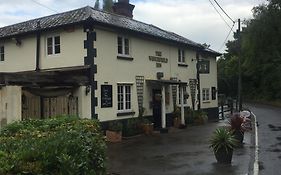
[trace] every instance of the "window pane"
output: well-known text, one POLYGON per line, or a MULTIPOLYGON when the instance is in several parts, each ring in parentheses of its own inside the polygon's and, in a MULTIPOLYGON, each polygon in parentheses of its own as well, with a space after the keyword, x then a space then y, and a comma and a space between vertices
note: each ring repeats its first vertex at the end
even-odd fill
POLYGON ((120 37, 118 37, 118 54, 122 54, 123 52, 122 42, 122 38, 120 37))
POLYGON ((57 36, 55 38, 55 45, 60 45, 60 38, 61 37, 57 36))
POLYGON ((178 62, 181 62, 181 51, 182 50, 178 49, 178 62))
POLYGON ((49 55, 53 54, 53 50, 52 46, 48 46, 47 51, 48 55, 49 55))
POLYGON ((0 53, 4 53, 4 46, 1 46, 0 53))
POLYGON ((51 37, 47 39, 47 46, 49 47, 53 45, 52 42, 52 38, 51 37))
POLYGON ((182 62, 185 62, 185 53, 183 49, 182 52, 182 62))
POLYGON ((2 52, 0 55, 0 61, 4 61, 4 54, 2 52))
POLYGON ((61 53, 60 52, 60 45, 56 45, 55 48, 55 54, 61 53))
POLYGON ((129 39, 125 38, 125 54, 128 55, 129 55, 129 39))

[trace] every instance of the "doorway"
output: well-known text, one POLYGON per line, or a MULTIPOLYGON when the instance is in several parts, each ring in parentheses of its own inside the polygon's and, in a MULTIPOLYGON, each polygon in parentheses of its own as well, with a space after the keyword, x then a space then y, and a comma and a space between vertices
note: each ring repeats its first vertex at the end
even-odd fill
POLYGON ((159 129, 161 128, 161 121, 162 109, 162 105, 161 98, 162 100, 161 90, 159 89, 153 89, 153 101, 152 99, 153 105, 153 114, 154 124, 154 128, 159 129))

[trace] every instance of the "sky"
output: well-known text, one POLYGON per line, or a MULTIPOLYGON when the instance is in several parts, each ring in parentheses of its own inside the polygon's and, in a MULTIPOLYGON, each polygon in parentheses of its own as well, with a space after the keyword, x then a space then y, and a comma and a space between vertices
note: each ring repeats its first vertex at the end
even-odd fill
MULTIPOLYGON (((230 30, 230 26, 232 26, 232 22, 220 11, 223 17, 228 24, 225 23, 215 10, 210 1, 215 4, 213 0, 131 0, 130 2, 135 5, 134 14, 134 19, 136 20, 155 25, 165 30, 171 31, 176 33, 201 44, 206 43, 215 51, 224 52, 225 48, 224 42, 230 30)), ((86 6, 87 5, 94 6, 95 0, 0 0, 0 27, 9 25, 44 16, 53 14, 57 12, 62 12, 86 6)), ((231 18, 235 21, 239 18, 242 20, 252 18, 252 8, 260 4, 265 3, 265 0, 216 0, 231 18)), ((236 32, 237 26, 237 22, 232 30, 236 32)), ((233 39, 233 33, 230 33, 229 40, 233 39)), ((218 6, 215 7, 219 10, 218 6)))

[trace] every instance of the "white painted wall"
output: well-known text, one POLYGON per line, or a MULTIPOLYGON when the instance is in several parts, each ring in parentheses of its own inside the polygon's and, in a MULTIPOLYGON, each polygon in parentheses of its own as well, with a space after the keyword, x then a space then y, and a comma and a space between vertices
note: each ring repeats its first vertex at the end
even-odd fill
POLYGON ((10 123, 14 121, 18 121, 21 120, 21 111, 22 113, 21 106, 22 108, 21 101, 21 96, 22 92, 21 87, 17 86, 4 86, 6 87, 2 87, 0 91, 0 124, 1 122, 4 126, 6 122, 3 121, 7 121, 7 123, 10 123))
POLYGON ((80 118, 84 118, 91 119, 91 96, 90 91, 87 95, 86 92, 86 86, 82 86, 80 87, 74 92, 74 96, 78 97, 78 108, 79 116, 80 118))

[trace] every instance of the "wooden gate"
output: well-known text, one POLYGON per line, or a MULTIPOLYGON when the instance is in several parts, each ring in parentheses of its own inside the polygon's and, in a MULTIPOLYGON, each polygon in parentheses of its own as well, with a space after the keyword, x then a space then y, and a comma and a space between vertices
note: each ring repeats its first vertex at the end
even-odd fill
POLYGON ((22 118, 25 119, 31 119, 48 118, 52 117, 65 115, 78 116, 78 97, 69 96, 64 96, 49 98, 45 97, 41 99, 40 98, 39 96, 32 95, 32 94, 28 92, 24 92, 23 94, 22 101, 22 118), (43 109, 43 113, 41 112, 43 109))

